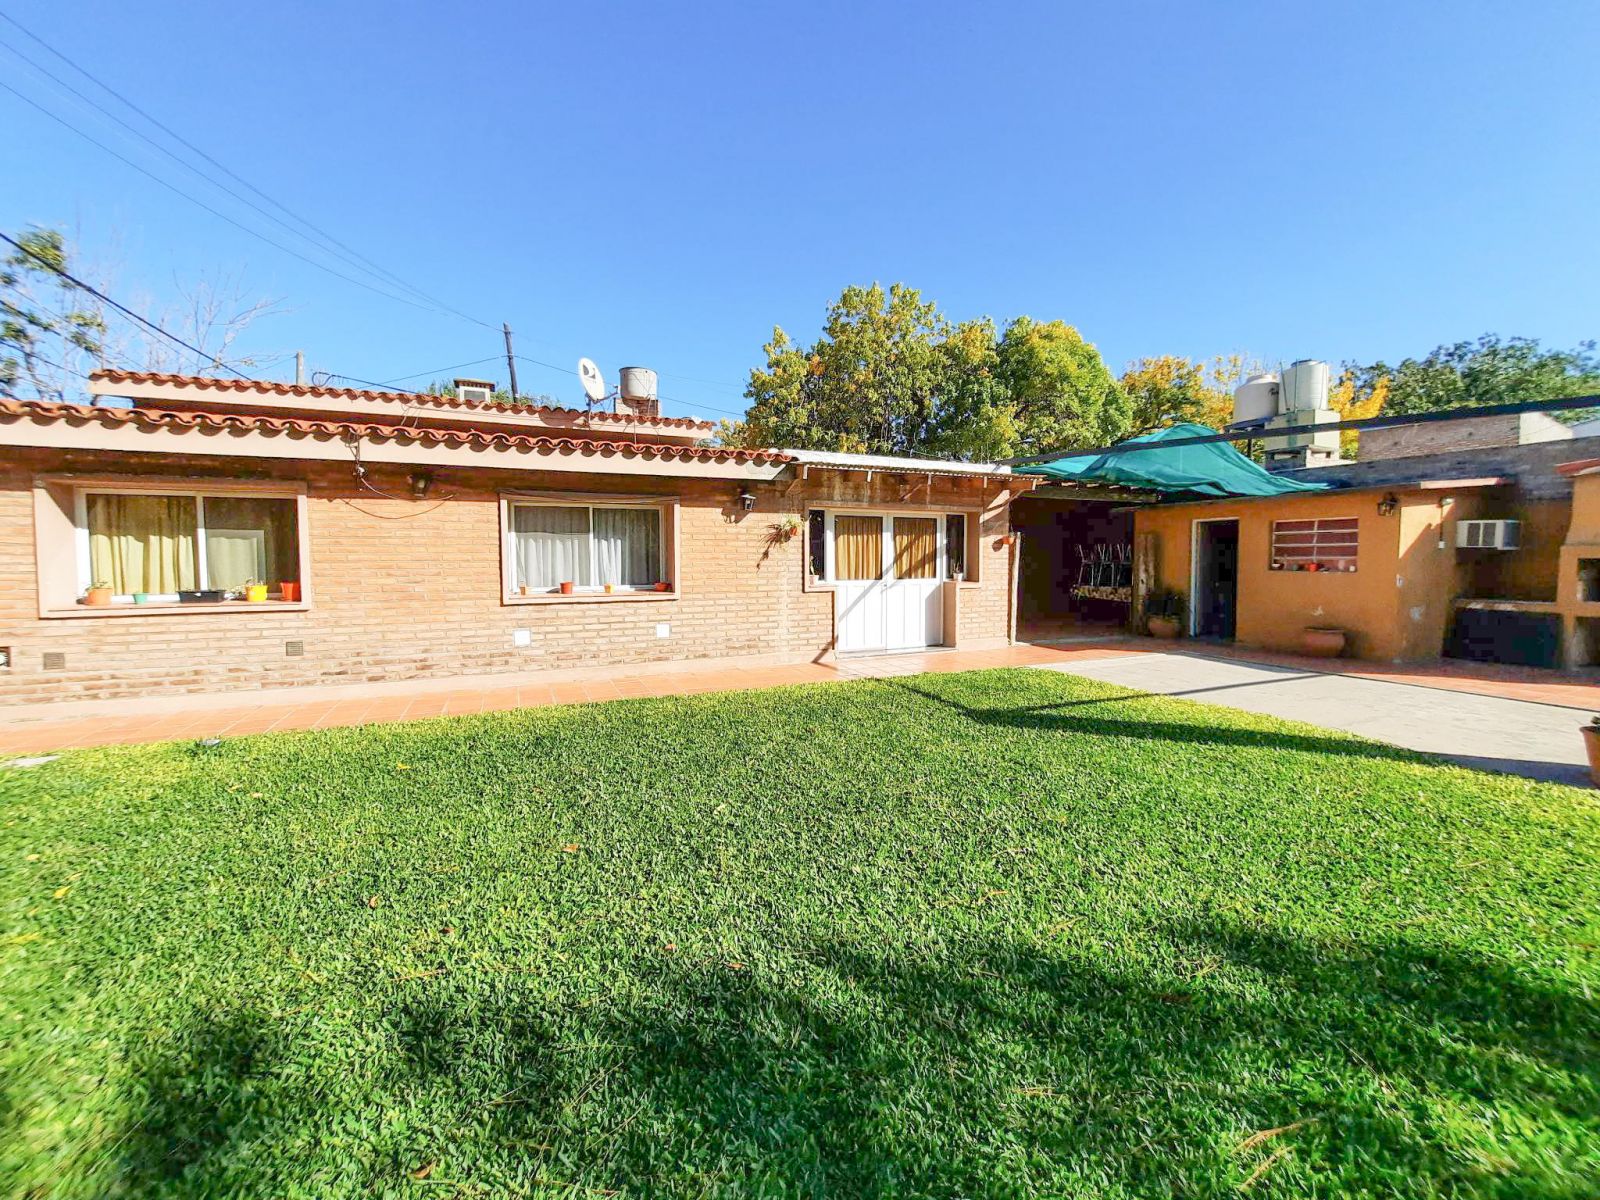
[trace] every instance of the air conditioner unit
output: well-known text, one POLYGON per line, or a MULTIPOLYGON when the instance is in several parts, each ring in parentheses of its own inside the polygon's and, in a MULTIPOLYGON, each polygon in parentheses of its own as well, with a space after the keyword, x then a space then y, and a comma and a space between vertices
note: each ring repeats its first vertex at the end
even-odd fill
POLYGON ((1463 520, 1458 522, 1456 544, 1458 548, 1505 550, 1517 550, 1520 545, 1520 520, 1463 520))

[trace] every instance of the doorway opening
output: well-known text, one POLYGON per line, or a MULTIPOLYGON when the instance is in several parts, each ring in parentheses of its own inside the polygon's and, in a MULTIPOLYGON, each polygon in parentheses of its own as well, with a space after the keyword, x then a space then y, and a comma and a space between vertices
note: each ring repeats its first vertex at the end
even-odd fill
POLYGON ((1128 626, 1133 590, 1133 515, 1126 497, 1095 499, 1076 493, 1063 495, 1054 489, 1042 489, 1014 500, 1011 513, 1012 528, 1022 536, 1017 585, 1018 638, 1023 641, 1048 643, 1095 639, 1121 635, 1128 626))
POLYGON ((1236 518, 1194 521, 1193 547, 1192 590, 1190 602, 1190 632, 1192 636, 1232 642, 1236 631, 1237 591, 1239 559, 1239 524, 1236 518))

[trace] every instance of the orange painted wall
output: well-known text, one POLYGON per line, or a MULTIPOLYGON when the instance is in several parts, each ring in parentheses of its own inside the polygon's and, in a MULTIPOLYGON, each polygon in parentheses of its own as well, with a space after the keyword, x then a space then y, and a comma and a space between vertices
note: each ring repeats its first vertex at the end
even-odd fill
POLYGON ((1567 539, 1561 551, 1558 588, 1556 598, 1562 617, 1566 662, 1569 667, 1600 665, 1600 601, 1585 600, 1579 578, 1580 563, 1600 558, 1600 474, 1575 476, 1572 517, 1567 539))
POLYGON ((1306 626, 1334 626, 1350 633, 1350 653, 1360 657, 1389 659, 1402 652, 1396 617, 1395 565, 1398 555, 1400 521, 1377 516, 1378 493, 1350 492, 1331 496, 1308 494, 1269 499, 1154 507, 1138 510, 1135 531, 1155 533, 1158 540, 1158 578, 1163 586, 1179 589, 1192 600, 1191 553, 1194 520, 1238 519, 1240 552, 1236 639, 1242 645, 1289 651, 1297 650, 1306 626), (1270 529, 1272 521, 1318 518, 1359 518, 1359 546, 1355 573, 1270 571, 1270 529))
POLYGON ((1397 493, 1401 507, 1396 518, 1399 530, 1398 555, 1394 570, 1396 660, 1411 661, 1441 656, 1457 597, 1475 594, 1474 575, 1486 555, 1502 555, 1502 551, 1457 552, 1455 522, 1500 514, 1491 497, 1476 489, 1453 493, 1437 491, 1397 493))
MULTIPOLYGON (((1240 521, 1240 571, 1236 638, 1241 645, 1295 651, 1304 627, 1321 624, 1345 629, 1351 656, 1393 662, 1429 659, 1441 655, 1456 599, 1465 596, 1539 600, 1554 600, 1561 547, 1572 510, 1565 501, 1522 502, 1505 489, 1397 491, 1398 512, 1382 518, 1376 508, 1384 492, 1372 490, 1147 508, 1137 512, 1136 530, 1157 534, 1160 584, 1191 594, 1192 525, 1195 520, 1229 518, 1240 521), (1359 524, 1358 570, 1354 573, 1269 571, 1271 522, 1315 517, 1357 517, 1359 524), (1503 516, 1523 520, 1524 549, 1514 552, 1464 552, 1456 550, 1456 521, 1503 516)), ((1600 478, 1588 497, 1580 485, 1574 530, 1585 524, 1600 543, 1600 478)))
POLYGON ((1483 518, 1520 520, 1521 524, 1521 546, 1516 552, 1463 552, 1472 562, 1465 592, 1473 596, 1523 600, 1552 601, 1556 599, 1557 563, 1571 523, 1572 505, 1568 500, 1520 501, 1508 489, 1493 489, 1484 493, 1480 514, 1483 518))

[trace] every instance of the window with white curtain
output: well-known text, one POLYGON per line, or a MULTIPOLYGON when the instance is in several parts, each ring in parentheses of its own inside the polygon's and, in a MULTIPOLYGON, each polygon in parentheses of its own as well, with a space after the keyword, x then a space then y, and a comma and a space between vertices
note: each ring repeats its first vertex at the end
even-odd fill
POLYGON ((557 591, 564 582, 572 584, 574 590, 629 589, 652 589, 665 578, 663 554, 663 514, 660 506, 592 506, 514 501, 509 507, 509 531, 512 587, 533 593, 557 591))

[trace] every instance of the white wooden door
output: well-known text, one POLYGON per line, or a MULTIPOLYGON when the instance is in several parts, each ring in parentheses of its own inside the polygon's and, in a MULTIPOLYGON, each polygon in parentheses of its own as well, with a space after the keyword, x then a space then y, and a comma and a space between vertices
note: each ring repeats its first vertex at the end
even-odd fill
POLYGON ((885 607, 887 623, 886 642, 888 649, 909 649, 938 644, 942 639, 942 550, 939 518, 930 516, 895 516, 885 520, 891 535, 891 559, 886 589, 885 607))
POLYGON ((887 613, 886 546, 883 519, 880 515, 829 514, 832 579, 836 590, 836 646, 841 653, 887 649, 887 613))
POLYGON ((836 590, 836 645, 840 652, 854 652, 921 648, 942 642, 944 553, 939 516, 830 513, 827 520, 829 551, 829 576, 836 590))

